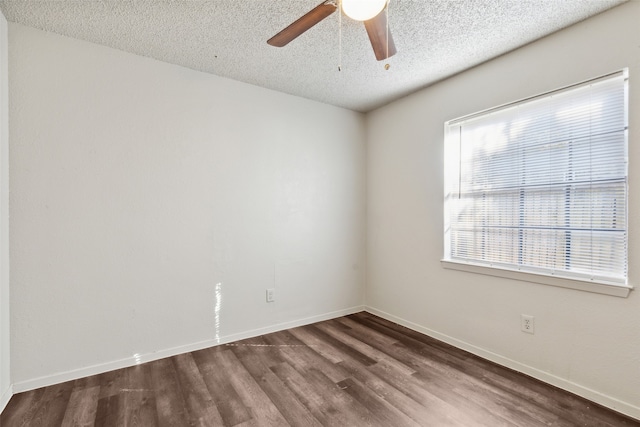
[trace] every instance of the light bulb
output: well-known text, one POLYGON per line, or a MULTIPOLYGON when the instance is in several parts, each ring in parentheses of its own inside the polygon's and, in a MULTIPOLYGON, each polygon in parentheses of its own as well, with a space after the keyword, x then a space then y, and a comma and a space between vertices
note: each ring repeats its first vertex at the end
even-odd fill
POLYGON ((372 19, 380 13, 384 8, 386 6, 387 0, 342 0, 342 11, 349 17, 358 21, 364 21, 372 19))

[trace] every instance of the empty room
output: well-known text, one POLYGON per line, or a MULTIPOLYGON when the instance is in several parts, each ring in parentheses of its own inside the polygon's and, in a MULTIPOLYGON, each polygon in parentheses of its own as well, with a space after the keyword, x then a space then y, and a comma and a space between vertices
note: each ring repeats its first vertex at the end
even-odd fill
POLYGON ((0 426, 615 426, 640 426, 640 179, 640 0, 0 0, 0 426))

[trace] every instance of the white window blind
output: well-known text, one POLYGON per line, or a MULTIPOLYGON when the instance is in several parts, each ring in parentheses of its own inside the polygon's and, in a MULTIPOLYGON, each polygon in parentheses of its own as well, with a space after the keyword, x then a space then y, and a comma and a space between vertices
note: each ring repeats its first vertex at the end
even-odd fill
POLYGON ((445 260, 607 284, 627 285, 627 72, 621 72, 550 93, 446 123, 445 134, 445 260))

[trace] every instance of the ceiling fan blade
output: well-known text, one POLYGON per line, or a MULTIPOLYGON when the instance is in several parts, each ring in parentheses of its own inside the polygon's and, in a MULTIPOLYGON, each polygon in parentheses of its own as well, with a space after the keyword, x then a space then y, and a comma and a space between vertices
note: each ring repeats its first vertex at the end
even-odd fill
POLYGON ((387 14, 385 9, 375 17, 369 20, 364 22, 369 38, 377 60, 380 61, 388 58, 394 55, 397 51, 390 31, 388 28, 387 14))
POLYGON ((328 0, 320 4, 271 38, 267 42, 268 44, 277 47, 283 47, 296 38, 334 12, 337 8, 335 2, 328 0))

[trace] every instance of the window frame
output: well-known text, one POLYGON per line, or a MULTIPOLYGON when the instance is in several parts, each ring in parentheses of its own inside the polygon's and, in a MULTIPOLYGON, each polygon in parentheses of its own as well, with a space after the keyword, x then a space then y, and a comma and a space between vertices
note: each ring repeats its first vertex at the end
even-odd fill
MULTIPOLYGON (((625 254, 627 261, 626 277, 624 283, 610 282, 606 280, 581 277, 579 274, 569 278, 567 272, 563 272, 560 276, 547 272, 538 273, 533 269, 522 271, 512 266, 504 266, 497 264, 478 263, 468 260, 459 260, 451 257, 450 221, 448 199, 449 193, 448 180, 445 176, 444 191, 444 256, 441 262, 443 268, 511 279, 610 295, 622 297, 626 297, 633 288, 628 281, 628 268, 629 252, 628 231, 629 217, 627 211, 626 220, 626 241, 625 254)), ((628 178, 629 174, 628 159, 628 112, 629 104, 628 69, 625 69, 558 89, 481 111, 445 122, 444 126, 445 154, 444 164, 446 174, 447 166, 447 141, 448 129, 452 126, 479 117, 537 100, 608 79, 620 77, 624 80, 624 115, 626 127, 624 133, 624 143, 627 154, 626 161, 627 161, 625 178, 626 192, 625 196, 627 209, 629 205, 628 178)))

